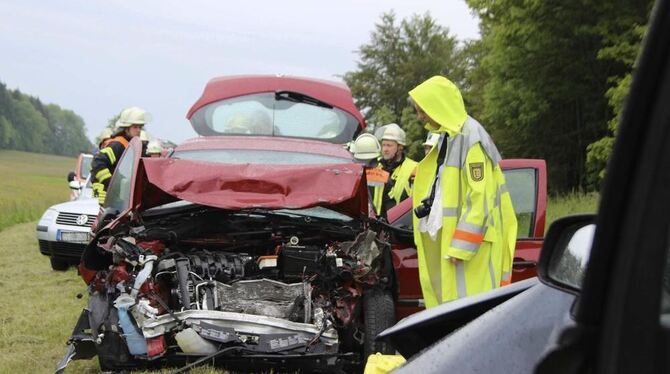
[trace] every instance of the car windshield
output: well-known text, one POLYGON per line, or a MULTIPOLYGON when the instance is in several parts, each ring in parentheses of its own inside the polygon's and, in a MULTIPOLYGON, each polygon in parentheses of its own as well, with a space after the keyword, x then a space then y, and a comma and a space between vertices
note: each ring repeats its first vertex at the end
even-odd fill
POLYGON ((195 112, 191 119, 192 124, 198 133, 205 135, 252 135, 275 136, 305 138, 321 140, 336 143, 345 143, 352 140, 359 126, 358 122, 352 115, 313 98, 293 92, 275 92, 249 95, 218 101, 207 105, 195 112))
POLYGON ((173 158, 234 164, 262 164, 266 165, 270 164, 291 165, 326 164, 332 164, 353 162, 349 159, 309 153, 279 151, 236 149, 212 149, 210 150, 199 150, 177 151, 174 153, 173 158))
MULTIPOLYGON (((352 218, 346 215, 324 207, 315 206, 315 207, 300 209, 289 209, 261 210, 255 209, 249 212, 253 214, 256 213, 262 215, 269 213, 293 217, 308 217, 331 220, 342 221, 352 221, 352 218)), ((149 216, 167 213, 172 213, 179 210, 188 209, 197 205, 197 204, 183 200, 169 203, 148 209, 144 214, 149 216)))
POLYGON ((350 221, 353 219, 348 216, 324 207, 316 207, 301 209, 281 209, 270 211, 272 213, 289 216, 296 217, 309 217, 332 220, 345 221, 350 221))

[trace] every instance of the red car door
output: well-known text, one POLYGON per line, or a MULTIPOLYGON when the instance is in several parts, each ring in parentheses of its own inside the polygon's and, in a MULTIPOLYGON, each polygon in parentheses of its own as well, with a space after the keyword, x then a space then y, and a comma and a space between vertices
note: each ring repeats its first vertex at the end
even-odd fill
MULTIPOLYGON (((514 282, 536 276, 536 267, 543 241, 545 223, 547 194, 546 165, 545 160, 527 159, 510 159, 501 161, 501 166, 506 178, 506 184, 511 196, 517 217, 518 225, 517 241, 514 262, 512 280, 514 282)), ((411 199, 407 199, 388 211, 388 220, 391 225, 405 231, 393 232, 391 240, 392 246, 392 256, 395 273, 397 292, 396 315, 399 319, 423 309, 423 302, 421 289, 419 284, 417 255, 412 233, 412 206, 411 199)))

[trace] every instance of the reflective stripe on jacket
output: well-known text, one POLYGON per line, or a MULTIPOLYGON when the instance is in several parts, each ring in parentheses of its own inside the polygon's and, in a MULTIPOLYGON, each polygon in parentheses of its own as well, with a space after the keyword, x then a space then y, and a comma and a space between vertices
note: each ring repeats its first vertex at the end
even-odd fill
MULTIPOLYGON (((517 224, 510 197, 505 187, 505 178, 499 165, 500 155, 490 137, 476 120, 467 117, 460 131, 447 137, 447 151, 440 178, 442 216, 442 228, 438 233, 437 240, 432 240, 428 234, 419 231, 418 219, 414 217, 414 234, 418 255, 420 281, 426 306, 431 307, 447 301, 483 292, 499 286, 505 274, 511 271, 516 239, 517 224), (448 259, 455 258, 459 260, 455 264, 448 259)), ((413 207, 418 206, 422 200, 428 196, 436 173, 439 146, 435 146, 418 165, 413 192, 413 207)))

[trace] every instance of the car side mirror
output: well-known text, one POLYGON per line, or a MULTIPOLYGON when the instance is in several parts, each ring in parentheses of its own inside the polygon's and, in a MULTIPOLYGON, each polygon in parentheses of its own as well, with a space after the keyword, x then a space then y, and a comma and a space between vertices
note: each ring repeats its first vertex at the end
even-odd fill
POLYGON ((561 218, 552 223, 545 238, 538 265, 538 276, 542 282, 554 288, 574 294, 579 294, 587 266, 595 232, 595 215, 575 215, 561 218))

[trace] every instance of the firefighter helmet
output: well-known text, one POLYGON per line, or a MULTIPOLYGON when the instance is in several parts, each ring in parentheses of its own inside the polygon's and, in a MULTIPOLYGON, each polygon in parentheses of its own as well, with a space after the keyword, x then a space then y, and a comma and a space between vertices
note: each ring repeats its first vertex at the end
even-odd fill
POLYGON ((359 135, 351 146, 350 149, 356 159, 363 160, 369 160, 379 158, 381 150, 381 146, 379 142, 375 136, 368 133, 363 134, 359 135))
POLYGON ((406 146, 406 136, 404 131, 397 124, 393 123, 392 124, 386 125, 381 139, 383 140, 394 141, 401 145, 406 146))

